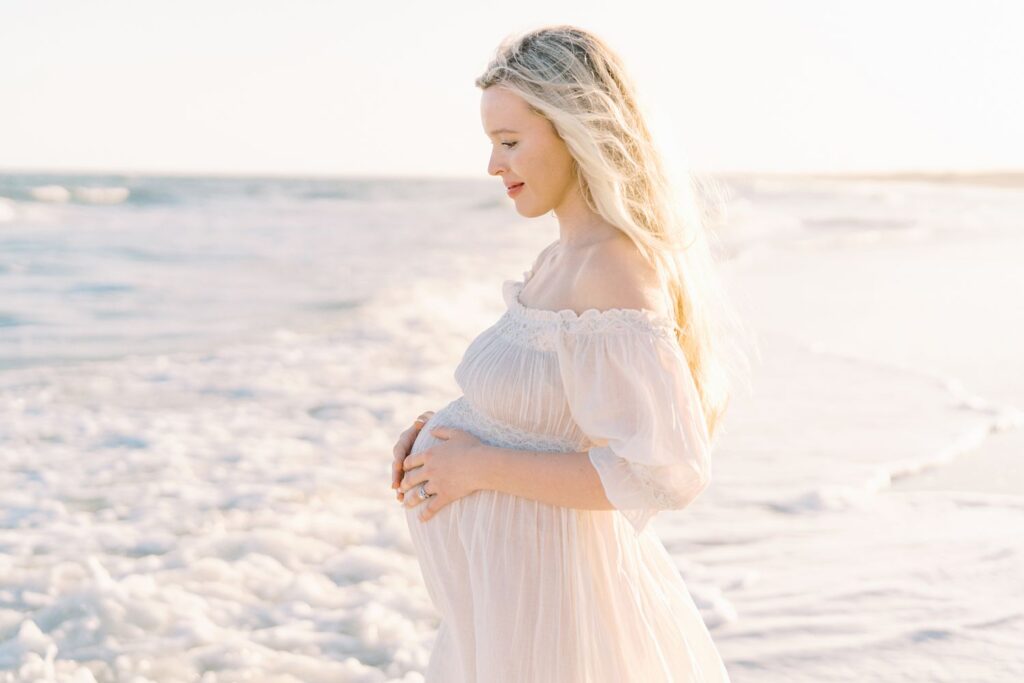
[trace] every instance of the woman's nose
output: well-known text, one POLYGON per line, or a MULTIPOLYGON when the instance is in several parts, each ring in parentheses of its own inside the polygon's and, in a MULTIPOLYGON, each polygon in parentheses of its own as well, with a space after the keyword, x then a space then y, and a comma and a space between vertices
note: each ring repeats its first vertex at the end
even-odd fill
POLYGON ((489 159, 487 170, 490 175, 498 175, 500 171, 504 170, 504 165, 494 152, 492 152, 489 159))

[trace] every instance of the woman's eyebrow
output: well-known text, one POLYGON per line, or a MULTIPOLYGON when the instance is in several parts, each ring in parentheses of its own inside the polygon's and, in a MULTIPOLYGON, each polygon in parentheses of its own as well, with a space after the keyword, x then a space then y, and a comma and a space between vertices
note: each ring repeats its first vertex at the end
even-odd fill
POLYGON ((489 132, 488 135, 492 136, 496 135, 500 133, 517 133, 517 131, 505 128, 501 128, 489 132))

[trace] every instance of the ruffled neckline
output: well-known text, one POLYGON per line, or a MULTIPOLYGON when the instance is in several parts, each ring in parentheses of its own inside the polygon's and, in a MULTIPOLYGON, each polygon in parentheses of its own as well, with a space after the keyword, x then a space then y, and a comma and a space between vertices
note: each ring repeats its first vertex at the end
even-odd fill
POLYGON ((527 307, 521 302, 519 295, 529 278, 527 270, 521 280, 510 279, 503 282, 504 297, 509 311, 520 318, 541 323, 560 323, 572 328, 599 329, 608 325, 619 327, 623 326, 674 332, 675 322, 663 314, 644 308, 611 308, 603 310, 589 308, 580 313, 567 309, 556 310, 527 307))

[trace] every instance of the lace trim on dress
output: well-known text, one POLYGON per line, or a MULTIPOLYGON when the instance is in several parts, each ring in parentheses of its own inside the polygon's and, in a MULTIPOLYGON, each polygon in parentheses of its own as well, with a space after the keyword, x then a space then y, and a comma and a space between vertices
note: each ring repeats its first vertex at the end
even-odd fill
POLYGON ((516 295, 509 289, 511 281, 507 281, 505 285, 506 289, 506 301, 510 302, 508 308, 500 320, 499 330, 504 339, 514 344, 536 350, 554 352, 555 348, 555 334, 556 328, 547 321, 540 321, 523 315, 517 311, 513 310, 511 302, 516 295))
POLYGON ((518 318, 554 328, 556 325, 568 332, 581 334, 604 333, 643 330, 672 339, 675 335, 675 322, 668 317, 649 309, 631 308, 612 308, 604 310, 590 308, 578 314, 570 309, 554 310, 531 308, 524 305, 519 298, 519 293, 529 279, 529 270, 522 281, 506 280, 503 285, 509 310, 518 318))
POLYGON ((683 507, 691 501, 693 497, 690 491, 681 491, 671 488, 667 488, 664 484, 665 479, 662 473, 666 466, 652 466, 629 461, 628 465, 632 473, 645 489, 650 493, 654 509, 678 509, 683 507))
POLYGON ((515 427, 492 417, 475 408, 466 397, 462 396, 456 399, 437 412, 430 422, 432 427, 444 424, 471 431, 480 439, 488 444, 505 448, 557 452, 570 452, 578 450, 580 444, 572 439, 556 435, 539 434, 515 427))

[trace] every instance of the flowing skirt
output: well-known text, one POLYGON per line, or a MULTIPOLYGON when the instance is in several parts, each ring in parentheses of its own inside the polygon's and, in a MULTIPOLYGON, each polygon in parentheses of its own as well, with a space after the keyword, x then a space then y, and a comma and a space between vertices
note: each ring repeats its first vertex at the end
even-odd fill
MULTIPOLYGON (((482 490, 446 505, 427 521, 418 520, 424 503, 406 509, 407 521, 429 595, 442 617, 425 677, 426 683, 720 683, 729 681, 723 662, 677 568, 650 526, 639 536, 618 511, 564 508, 492 490, 482 490)), ((578 449, 557 439, 526 433, 515 435, 473 409, 462 396, 435 413, 421 431, 410 452, 416 453, 439 442, 428 430, 441 424, 468 431, 490 445, 522 449, 523 439, 531 440, 534 449, 564 452, 578 449)))

